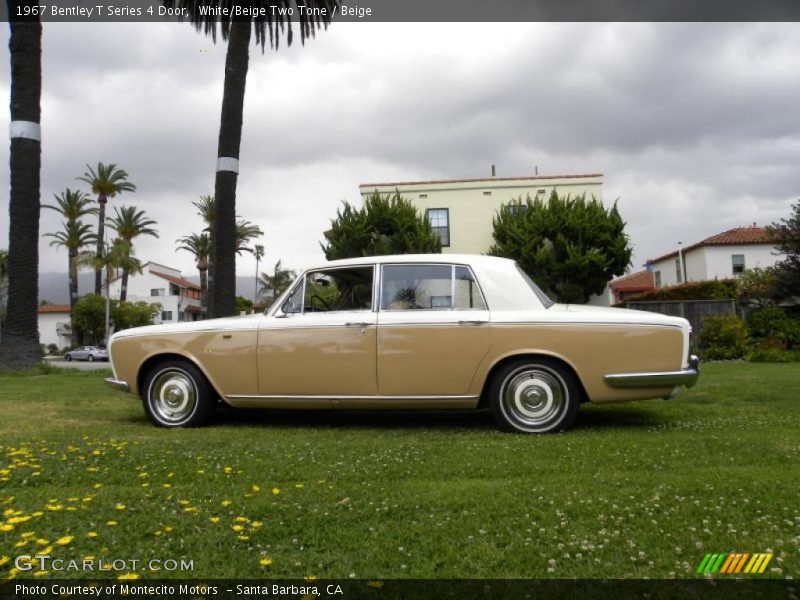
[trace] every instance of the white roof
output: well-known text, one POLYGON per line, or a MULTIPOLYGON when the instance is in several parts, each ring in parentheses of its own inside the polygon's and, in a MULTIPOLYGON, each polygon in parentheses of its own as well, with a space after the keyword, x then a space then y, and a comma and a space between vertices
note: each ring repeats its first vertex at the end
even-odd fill
POLYGON ((505 258, 475 254, 402 254, 400 255, 387 255, 367 257, 358 257, 331 261, 313 268, 318 268, 322 266, 345 266, 365 264, 404 263, 428 263, 463 264, 467 265, 509 263, 513 265, 514 261, 505 258))

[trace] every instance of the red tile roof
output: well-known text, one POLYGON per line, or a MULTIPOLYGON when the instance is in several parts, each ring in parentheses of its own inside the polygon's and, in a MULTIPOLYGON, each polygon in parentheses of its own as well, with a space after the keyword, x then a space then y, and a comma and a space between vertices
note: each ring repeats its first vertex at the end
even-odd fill
POLYGON ((157 276, 165 279, 183 288, 187 288, 194 289, 200 291, 201 289, 200 285, 194 283, 186 279, 172 276, 158 271, 151 270, 150 273, 157 276))
MULTIPOLYGON (((699 247, 717 245, 748 245, 771 244, 773 241, 766 229, 762 227, 754 226, 731 229, 700 241, 683 249, 684 254, 699 247)), ((650 263, 658 262, 678 255, 678 251, 676 250, 659 257, 648 261, 650 263)))
POLYGON ((486 182, 509 181, 539 180, 589 178, 602 177, 603 174, 594 174, 566 175, 531 176, 513 177, 495 177, 464 179, 441 180, 419 181, 394 182, 378 183, 364 183, 359 185, 359 188, 364 188, 392 186, 421 185, 460 183, 473 183, 486 182))
POLYGON ((38 307, 38 313, 70 313, 70 305, 65 305, 49 304, 47 305, 43 305, 38 307))
POLYGON ((655 287, 654 274, 650 271, 644 270, 614 280, 609 283, 609 287, 616 290, 637 289, 654 289, 655 287))

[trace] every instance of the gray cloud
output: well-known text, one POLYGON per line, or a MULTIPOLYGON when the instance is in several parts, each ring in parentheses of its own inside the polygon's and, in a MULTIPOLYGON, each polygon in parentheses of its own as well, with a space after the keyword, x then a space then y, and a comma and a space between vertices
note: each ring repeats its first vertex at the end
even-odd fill
MULTIPOLYGON (((268 263, 282 257, 290 266, 301 266, 321 258, 318 242, 341 200, 358 201, 359 182, 485 176, 494 162, 502 175, 549 174, 602 172, 606 174, 605 198, 617 198, 635 247, 635 265, 673 248, 678 240, 690 243, 727 228, 752 222, 767 223, 788 213, 790 203, 800 195, 800 125, 794 104, 800 95, 800 27, 794 24, 335 24, 312 41, 275 52, 252 48, 246 100, 238 211, 264 228, 268 263)), ((174 252, 174 238, 202 227, 189 202, 213 189, 225 46, 196 33, 188 24, 46 24, 44 28, 43 199, 75 183, 86 163, 115 162, 129 171, 139 190, 112 203, 135 203, 159 222, 162 237, 136 246, 139 257, 167 262, 193 274, 190 256, 174 252)), ((8 145, 0 149, 0 247, 7 245, 8 145)), ((62 270, 66 257, 42 243, 42 270, 62 270)), ((0 103, 8 105, 8 69, 0 72, 0 103)), ((59 219, 45 211, 41 231, 55 231, 59 219)), ((249 274, 255 266, 247 256, 239 261, 239 274, 249 274)))

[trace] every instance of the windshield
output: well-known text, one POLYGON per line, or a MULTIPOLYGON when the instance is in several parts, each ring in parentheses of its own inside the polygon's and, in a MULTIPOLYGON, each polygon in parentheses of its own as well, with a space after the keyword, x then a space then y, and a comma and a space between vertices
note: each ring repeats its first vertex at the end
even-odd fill
POLYGON ((517 262, 515 265, 520 274, 546 309, 553 305, 554 301, 548 297, 545 293, 527 274, 519 265, 517 262))

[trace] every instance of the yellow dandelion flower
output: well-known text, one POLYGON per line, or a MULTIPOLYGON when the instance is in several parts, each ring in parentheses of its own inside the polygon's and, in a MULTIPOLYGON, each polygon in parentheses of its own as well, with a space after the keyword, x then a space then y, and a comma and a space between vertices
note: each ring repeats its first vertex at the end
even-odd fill
POLYGON ((74 537, 72 536, 64 536, 58 539, 57 539, 55 543, 62 546, 70 544, 73 541, 74 537))
POLYGON ((233 470, 232 467, 228 466, 226 466, 225 468, 224 466, 224 471, 226 474, 230 474, 233 470))
POLYGON ((66 499, 68 500, 66 501, 71 502, 77 502, 78 500, 78 498, 76 497, 70 497, 66 499))
POLYGON ((141 484, 141 487, 145 488, 150 486, 151 485, 147 482, 145 482, 141 484))
POLYGON ((84 496, 81 501, 85 503, 92 501, 93 497, 94 496, 84 496))
POLYGON ((103 484, 101 483, 95 483, 93 486, 94 489, 98 489, 102 488, 103 484))
POLYGON ((50 511, 59 511, 63 509, 63 505, 59 504, 51 504, 49 503, 45 505, 45 508, 50 511))
POLYGON ((29 516, 15 516, 17 517, 12 517, 8 519, 7 518, 7 523, 12 524, 16 524, 25 522, 31 519, 31 517, 29 516))
POLYGON ((42 549, 41 549, 39 553, 42 554, 49 554, 53 551, 53 547, 54 546, 50 545, 42 549))
POLYGON ((273 562, 271 558, 265 557, 260 559, 259 564, 262 566, 270 566, 273 562))
POLYGON ((47 571, 37 571, 34 573, 34 577, 45 577, 49 575, 49 572, 47 571))
POLYGON ((241 516, 236 516, 238 517, 235 517, 234 521, 239 522, 246 522, 249 520, 245 517, 241 516))
POLYGON ((34 511, 34 512, 30 514, 34 517, 40 517, 44 514, 43 511, 34 511))
POLYGON ((16 548, 18 548, 26 546, 26 545, 30 542, 26 540, 22 540, 17 542, 16 542, 14 546, 16 548))
POLYGON ((231 500, 227 499, 224 499, 221 503, 222 506, 225 507, 230 505, 231 504, 231 500))
POLYGON ((220 518, 219 517, 211 517, 209 518, 210 522, 217 524, 220 520, 220 518))
POLYGON ((9 524, 3 523, 4 524, 0 524, 0 531, 5 532, 6 532, 10 531, 14 529, 14 526, 9 524))
POLYGON ((9 509, 5 509, 2 514, 3 514, 4 517, 7 517, 14 514, 15 510, 12 508, 7 508, 9 509))
POLYGON ((260 521, 254 521, 250 524, 253 529, 257 529, 261 527, 264 524, 260 521))
POLYGON ((110 520, 106 522, 106 525, 112 527, 118 525, 118 522, 114 520, 110 520))
POLYGON ((197 470, 196 473, 199 474, 203 474, 206 472, 203 470, 197 470))
POLYGON ((171 472, 167 474, 168 479, 169 478, 172 478, 174 476, 174 472, 171 472))
POLYGON ((295 483, 295 488, 299 490, 304 488, 304 484, 300 483, 296 484, 295 483))
POLYGON ((156 536, 160 536, 164 533, 160 530, 158 530, 154 532, 155 537, 156 536))
POLYGON ((164 529, 164 531, 168 533, 173 531, 173 528, 170 526, 165 526, 164 529))
POLYGON ((49 540, 42 538, 40 538, 36 540, 36 543, 41 546, 45 546, 49 544, 49 540))
POLYGON ((5 555, 1 556, 0 557, 0 566, 2 566, 9 562, 10 561, 10 557, 5 555))
POLYGON ((74 506, 69 506, 65 509, 68 511, 72 512, 77 511, 77 508, 74 506))
POLYGON ((118 580, 135 580, 139 578, 139 575, 135 573, 126 572, 118 577, 118 580))
POLYGON ((116 509, 121 511, 126 509, 126 505, 121 503, 117 503, 115 506, 116 509))
POLYGON ((250 539, 249 536, 245 535, 241 535, 237 536, 237 539, 241 541, 247 541, 250 539))
POLYGON ((34 536, 35 534, 34 532, 30 531, 26 532, 24 532, 20 534, 22 538, 26 539, 34 536))
POLYGON ((98 537, 99 534, 97 532, 93 531, 89 531, 88 533, 87 531, 87 537, 91 538, 95 538, 98 537))
POLYGON ((171 488, 171 484, 169 483, 164 483, 163 482, 162 487, 167 488, 171 488))
POLYGON ((191 504, 191 502, 190 500, 182 499, 178 502, 182 505, 187 505, 191 504))
POLYGON ((255 492, 259 492, 261 488, 260 487, 259 485, 253 484, 251 487, 252 491, 255 492))
POLYGON ((240 532, 244 530, 243 526, 239 525, 234 525, 233 524, 232 529, 235 532, 240 532))
POLYGON ((272 494, 275 495, 277 495, 281 493, 281 490, 278 488, 273 488, 272 490, 272 494))

